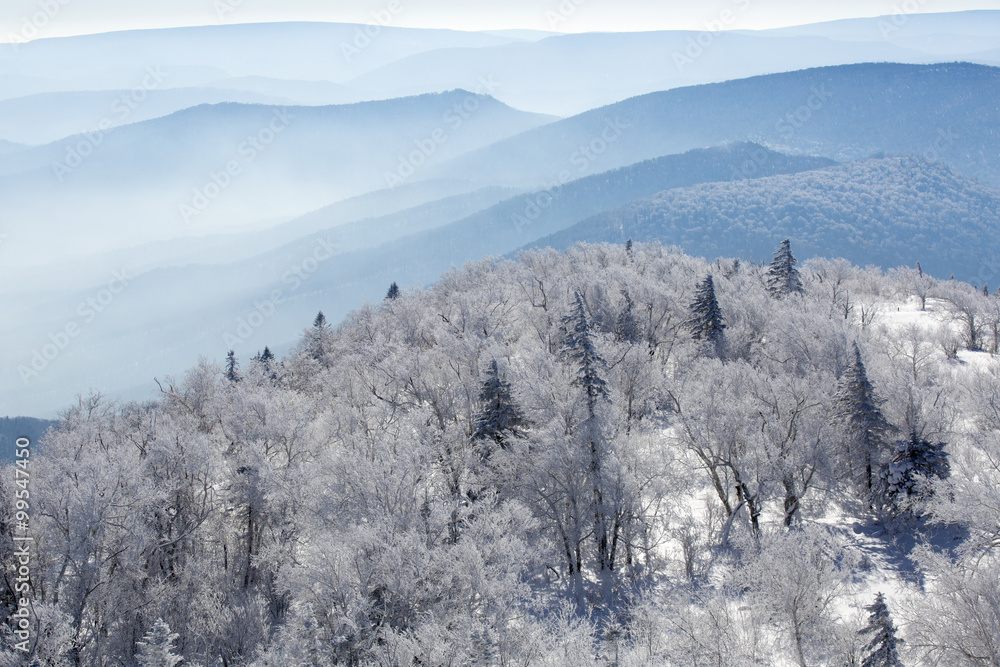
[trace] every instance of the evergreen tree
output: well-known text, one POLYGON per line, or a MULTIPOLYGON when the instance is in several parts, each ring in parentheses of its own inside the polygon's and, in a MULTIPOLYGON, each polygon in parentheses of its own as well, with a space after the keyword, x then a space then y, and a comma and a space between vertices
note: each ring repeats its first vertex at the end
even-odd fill
POLYGON ((395 281, 390 285, 384 300, 393 300, 397 298, 400 293, 400 289, 395 281))
POLYGON ((625 248, 626 254, 630 262, 634 260, 633 240, 630 238, 626 241, 625 248))
POLYGON ((872 500, 875 479, 872 471, 878 470, 887 448, 888 436, 896 430, 885 418, 880 408, 881 402, 867 376, 867 371, 861 357, 860 348, 854 343, 854 359, 841 380, 835 398, 836 417, 847 429, 848 463, 851 469, 860 460, 863 467, 863 489, 868 500, 872 500))
POLYGON ((237 382, 240 380, 238 372, 238 363, 236 359, 234 350, 230 350, 227 355, 226 368, 226 376, 227 380, 233 383, 237 382))
POLYGON ((562 329, 564 336, 563 356, 576 364, 578 374, 573 383, 584 390, 587 400, 587 417, 581 425, 580 435, 589 448, 590 460, 587 471, 591 486, 591 508, 594 521, 593 532, 597 553, 598 567, 603 576, 609 574, 613 569, 618 542, 617 538, 619 527, 613 514, 605 505, 604 480, 605 441, 597 409, 600 399, 609 400, 606 382, 599 374, 599 369, 606 363, 596 350, 583 299, 579 292, 574 293, 575 300, 570 313, 562 318, 562 329))
POLYGON ((314 319, 313 326, 309 329, 307 329, 304 337, 305 341, 306 350, 309 357, 319 362, 325 367, 329 365, 326 358, 326 343, 330 333, 330 326, 321 310, 314 319))
POLYGON ((478 397, 481 408, 475 414, 472 441, 489 441, 504 449, 508 448, 510 438, 523 436, 527 422, 512 396, 510 384, 501 377, 495 358, 489 364, 478 397))
POLYGON ((641 336, 640 328, 634 314, 634 305, 630 295, 626 289, 622 292, 625 302, 624 307, 617 317, 614 334, 617 341, 622 342, 634 343, 639 341, 641 336))
POLYGON ((893 458, 884 466, 881 476, 881 493, 887 509, 896 514, 907 512, 912 501, 925 499, 931 495, 930 489, 922 488, 922 483, 933 478, 946 479, 950 474, 950 464, 942 442, 933 443, 913 431, 908 439, 897 443, 897 449, 893 458))
POLYGON ((803 290, 799 272, 795 267, 797 261, 791 251, 789 239, 785 239, 773 256, 768 272, 768 289, 772 296, 777 298, 796 293, 801 294, 803 290))
POLYGON ((171 631, 167 623, 161 619, 157 619, 152 628, 146 634, 142 640, 138 642, 139 650, 135 657, 141 667, 174 667, 184 659, 174 653, 174 643, 180 635, 171 631))
POLYGON ((579 292, 575 292, 575 301, 570 313, 562 318, 562 330, 564 337, 563 355, 568 359, 576 362, 578 373, 575 383, 583 388, 588 398, 589 415, 593 417, 598 398, 608 398, 606 383, 600 376, 598 370, 605 363, 596 350, 591 331, 591 324, 587 318, 584 302, 579 292))
POLYGON ((864 656, 861 663, 862 667, 903 667, 898 655, 898 645, 903 642, 896 637, 896 630, 885 602, 883 594, 879 591, 873 604, 864 608, 870 613, 868 625, 859 631, 859 635, 863 636, 872 635, 871 639, 864 648, 864 656))
POLYGON ((275 358, 272 352, 270 351, 268 346, 265 346, 263 352, 259 352, 252 360, 261 364, 267 368, 270 368, 270 363, 275 358))
POLYGON ((271 365, 275 358, 274 354, 270 351, 268 346, 265 346, 264 350, 253 357, 252 362, 263 370, 263 375, 273 380, 277 380, 277 374, 271 365))
POLYGON ((695 299, 690 305, 691 318, 685 324, 690 330, 694 340, 711 342, 718 346, 721 342, 726 325, 715 294, 714 283, 712 275, 708 275, 704 281, 699 284, 695 295, 695 299))

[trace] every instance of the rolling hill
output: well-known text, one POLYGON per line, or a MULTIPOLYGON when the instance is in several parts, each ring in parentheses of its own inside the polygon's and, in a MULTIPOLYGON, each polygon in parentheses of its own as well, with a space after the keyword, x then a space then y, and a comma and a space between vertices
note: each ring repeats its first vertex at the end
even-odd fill
POLYGON ((412 181, 432 165, 552 120, 548 117, 516 111, 488 97, 463 91, 352 105, 320 107, 281 107, 231 104, 203 105, 160 118, 0 156, 0 199, 4 200, 6 223, 20 232, 10 241, 19 248, 12 264, 41 264, 72 256, 130 247, 144 242, 246 228, 258 221, 300 215, 336 201, 412 181))
POLYGON ((677 89, 640 96, 541 127, 474 152, 430 172, 479 179, 484 182, 523 185, 554 179, 563 169, 590 174, 662 155, 733 141, 755 141, 782 152, 814 154, 841 160, 864 158, 876 153, 926 155, 992 185, 1000 185, 1000 75, 998 68, 960 63, 922 66, 876 63, 811 69, 677 89))
POLYGON ((565 248, 577 242, 659 241, 705 257, 737 257, 760 261, 767 260, 782 239, 791 238, 800 259, 813 256, 844 257, 857 264, 887 268, 920 262, 924 270, 940 277, 954 276, 975 283, 1000 279, 1000 245, 995 234, 1000 225, 1000 192, 956 173, 941 164, 913 157, 889 157, 860 161, 807 172, 749 180, 706 184, 668 191, 600 215, 532 243, 531 247, 565 248))

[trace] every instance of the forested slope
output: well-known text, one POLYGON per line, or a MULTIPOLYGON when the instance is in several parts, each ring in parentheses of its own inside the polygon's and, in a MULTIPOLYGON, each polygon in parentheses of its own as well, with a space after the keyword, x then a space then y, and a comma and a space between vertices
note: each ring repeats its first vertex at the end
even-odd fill
POLYGON ((862 265, 873 264, 884 268, 919 263, 932 274, 979 282, 998 279, 1000 247, 995 230, 1000 228, 1000 192, 950 170, 946 166, 915 157, 889 157, 858 161, 808 172, 724 183, 712 183, 668 191, 592 218, 536 242, 531 246, 565 248, 577 241, 595 242, 656 241, 676 245, 690 253, 708 257, 733 256, 764 260, 781 239, 793 237, 802 256, 842 256, 862 265))
MULTIPOLYGON (((909 268, 885 274, 819 258, 797 268, 787 247, 772 270, 726 260, 710 264, 658 245, 581 245, 563 254, 550 250, 525 253, 518 262, 487 259, 446 275, 435 286, 355 311, 336 328, 317 317, 291 355, 225 366, 206 360, 179 379, 161 379, 163 394, 156 402, 122 405, 91 395, 67 412, 32 465, 30 509, 34 656, 42 664, 134 664, 155 647, 190 664, 285 665, 379 664, 728 665, 858 662, 865 652, 864 607, 883 588, 909 664, 968 664, 998 645, 994 535, 1000 502, 1000 427, 994 407, 1000 396, 1000 368, 984 350, 997 350, 999 301, 957 281, 938 282, 909 268), (913 550, 908 555, 923 587, 881 564, 860 537, 874 527, 892 531, 880 544, 894 550, 893 536, 953 535, 948 550, 913 550), (905 306, 922 325, 898 326, 894 313, 905 306)), ((15 530, 13 475, 3 475, 0 552, 11 581, 15 530)), ((0 613, 8 615, 18 602, 8 586, 0 590, 0 613)))

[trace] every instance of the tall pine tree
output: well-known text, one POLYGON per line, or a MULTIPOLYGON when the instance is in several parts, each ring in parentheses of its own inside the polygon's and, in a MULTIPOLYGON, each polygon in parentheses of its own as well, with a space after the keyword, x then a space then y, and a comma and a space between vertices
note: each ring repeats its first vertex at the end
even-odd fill
POLYGON ((803 290, 799 272, 795 267, 797 262, 791 251, 789 239, 785 239, 774 254, 768 270, 768 290, 773 297, 780 298, 792 294, 801 294, 803 290))
POLYGON ((865 608, 869 613, 868 625, 859 631, 859 636, 872 636, 864 648, 864 653, 861 663, 862 667, 904 667, 898 656, 898 645, 903 642, 896 637, 896 630, 885 602, 883 594, 879 591, 873 603, 865 608))
POLYGON ((575 383, 583 388, 588 398, 588 415, 593 419, 598 399, 608 397, 606 383, 599 375, 599 369, 605 362, 595 349, 590 323, 587 317, 583 299, 579 292, 575 292, 571 313, 562 318, 562 330, 564 337, 563 355, 576 363, 578 371, 575 383))
POLYGON ((848 464, 852 471, 860 464, 862 471, 861 486, 867 501, 871 502, 875 483, 874 472, 879 470, 888 453, 890 435, 896 430, 885 418, 880 408, 881 402, 868 378, 859 347, 854 343, 854 359, 842 377, 835 398, 836 419, 845 426, 848 464))
POLYGON ((397 299, 400 293, 400 289, 395 281, 391 283, 384 300, 392 300, 397 299))
POLYGON ((600 375, 600 369, 606 364, 595 348, 590 324, 582 296, 576 291, 570 313, 561 319, 564 338, 563 356, 575 364, 578 373, 573 383, 585 391, 587 402, 587 417, 581 425, 583 439, 589 447, 590 460, 587 472, 592 486, 592 512, 594 519, 593 535, 595 540, 599 570, 607 584, 607 577, 614 569, 620 526, 616 518, 603 501, 605 443, 597 408, 600 401, 609 399, 606 382, 600 375))
POLYGON ((713 344, 716 349, 716 353, 720 353, 724 330, 726 327, 725 320, 718 303, 715 292, 714 283, 712 275, 708 275, 699 285, 696 292, 694 301, 690 305, 690 319, 685 322, 694 340, 707 342, 713 344))

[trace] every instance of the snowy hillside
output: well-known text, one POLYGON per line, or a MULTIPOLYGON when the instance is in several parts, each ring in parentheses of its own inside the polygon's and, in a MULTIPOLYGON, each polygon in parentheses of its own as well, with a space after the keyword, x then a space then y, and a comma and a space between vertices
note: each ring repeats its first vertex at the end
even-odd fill
MULTIPOLYGON (((1000 300, 964 283, 935 280, 915 269, 859 269, 842 260, 815 259, 797 266, 793 244, 779 247, 770 266, 696 259, 660 245, 628 244, 526 252, 517 261, 486 259, 446 275, 429 290, 394 291, 381 305, 360 308, 335 327, 319 314, 289 355, 204 361, 180 378, 162 378, 160 399, 135 405, 84 396, 43 439, 45 455, 34 460, 35 585, 49 593, 37 606, 44 660, 92 663, 136 654, 135 636, 195 665, 220 655, 230 665, 447 664, 655 665, 855 664, 879 649, 910 664, 994 664, 971 659, 999 645, 995 537, 1000 485, 1000 367, 994 359, 1000 339, 1000 300)), ((12 525, 13 476, 3 476, 4 525, 12 525)), ((5 563, 15 545, 4 532, 5 563)))

